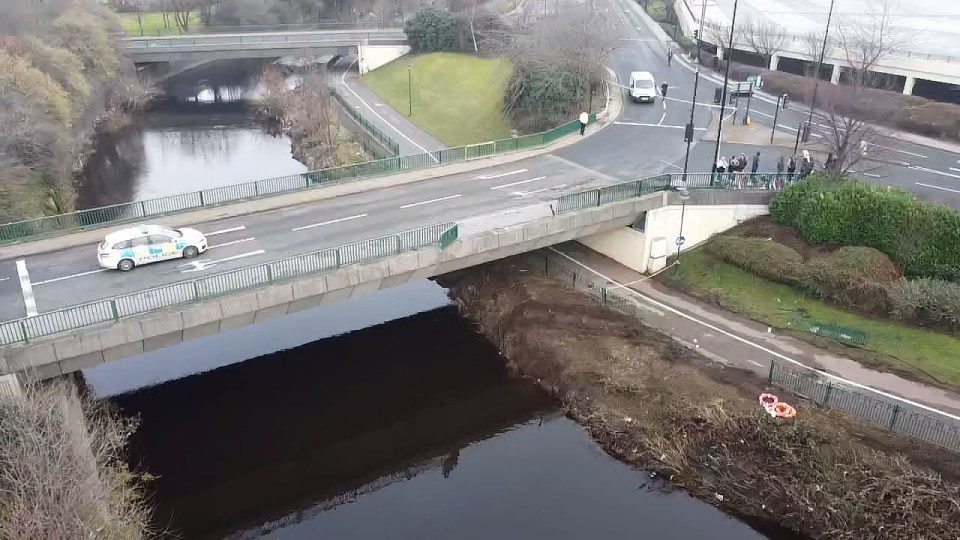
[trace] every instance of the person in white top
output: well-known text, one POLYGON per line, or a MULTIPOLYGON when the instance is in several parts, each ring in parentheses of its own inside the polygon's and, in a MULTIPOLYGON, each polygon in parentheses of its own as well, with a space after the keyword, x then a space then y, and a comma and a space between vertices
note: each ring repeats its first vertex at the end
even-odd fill
POLYGON ((584 136, 585 128, 589 122, 589 116, 587 112, 582 112, 579 117, 580 127, 580 132, 581 136, 584 136))

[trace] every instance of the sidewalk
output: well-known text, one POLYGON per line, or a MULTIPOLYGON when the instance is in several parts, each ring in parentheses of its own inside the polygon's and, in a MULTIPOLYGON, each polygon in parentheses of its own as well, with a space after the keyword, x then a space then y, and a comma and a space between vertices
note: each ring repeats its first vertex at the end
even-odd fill
POLYGON ((871 370, 850 359, 835 355, 800 340, 772 332, 764 325, 714 307, 677 292, 656 285, 647 277, 577 243, 570 242, 553 247, 567 265, 600 283, 607 282, 611 288, 626 283, 641 307, 641 320, 649 326, 659 329, 680 343, 718 362, 751 370, 766 379, 772 358, 797 361, 860 384, 960 416, 960 395, 938 388, 907 380, 895 375, 871 370))
MULTIPOLYGON (((772 146, 779 147, 793 148, 796 137, 779 131, 775 132, 771 145, 771 127, 753 123, 749 125, 744 125, 742 120, 743 110, 737 115, 735 124, 731 119, 726 120, 722 132, 722 143, 741 144, 768 147, 772 146)), ((715 114, 703 140, 713 142, 717 141, 717 130, 719 122, 719 115, 715 114)))
POLYGON ((400 154, 404 156, 425 153, 448 148, 448 147, 385 103, 371 90, 362 83, 358 75, 353 72, 347 72, 339 79, 340 95, 352 106, 356 108, 366 120, 376 125, 380 130, 399 144, 400 154))

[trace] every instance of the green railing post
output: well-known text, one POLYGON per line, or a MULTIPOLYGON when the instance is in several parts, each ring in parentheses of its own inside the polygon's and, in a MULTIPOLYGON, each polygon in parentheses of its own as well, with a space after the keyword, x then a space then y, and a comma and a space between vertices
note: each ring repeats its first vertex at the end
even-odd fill
POLYGON ((110 306, 113 318, 115 322, 119 320, 119 316, 117 307, 116 303, 116 299, 111 299, 110 302, 110 306))
POLYGON ((821 404, 825 407, 829 407, 829 399, 832 392, 832 388, 833 388, 832 382, 828 382, 827 391, 826 389, 824 400, 825 401, 821 404))
POLYGON ((770 368, 769 367, 768 378, 768 383, 772 384, 773 374, 776 361, 777 360, 771 359, 770 368))
POLYGON ((201 207, 205 206, 203 191, 204 190, 200 190, 199 192, 198 190, 200 205, 201 207))
POLYGON ((605 287, 601 289, 601 292, 602 304, 605 305, 607 304, 607 287, 606 289, 605 287))
POLYGON ((145 205, 145 201, 140 201, 141 213, 141 214, 144 218, 147 214, 146 215, 145 205))
POLYGON ((29 344, 30 342, 29 337, 26 326, 26 321, 21 319, 20 323, 20 327, 23 335, 23 339, 24 343, 29 344))
POLYGON ((269 263, 265 265, 267 266, 266 267, 268 282, 272 283, 273 281, 273 274, 272 267, 269 263))
POLYGON ((201 296, 198 281, 194 280, 192 283, 194 292, 194 300, 195 302, 199 302, 201 300, 201 296))
POLYGON ((340 248, 336 248, 335 251, 335 263, 337 268, 340 268, 342 261, 341 252, 340 248))

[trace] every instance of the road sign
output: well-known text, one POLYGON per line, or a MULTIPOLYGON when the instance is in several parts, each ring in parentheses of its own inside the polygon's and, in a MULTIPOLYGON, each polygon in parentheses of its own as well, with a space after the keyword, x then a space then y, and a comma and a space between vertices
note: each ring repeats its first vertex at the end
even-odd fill
POLYGON ((685 241, 685 237, 681 236, 678 236, 675 242, 677 246, 681 246, 684 245, 685 241))

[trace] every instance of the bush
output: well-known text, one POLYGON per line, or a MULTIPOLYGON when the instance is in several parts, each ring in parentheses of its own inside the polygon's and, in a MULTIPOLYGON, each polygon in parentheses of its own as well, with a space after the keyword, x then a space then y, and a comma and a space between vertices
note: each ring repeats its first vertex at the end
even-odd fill
POLYGON ((746 238, 738 236, 718 236, 708 242, 705 250, 726 262, 735 265, 764 278, 790 285, 803 285, 806 275, 803 256, 793 249, 777 242, 760 238, 746 238))
POLYGON ((795 227, 802 238, 813 244, 829 243, 847 246, 868 246, 885 253, 910 276, 931 277, 952 280, 960 277, 960 213, 946 207, 921 202, 904 190, 876 186, 853 180, 837 182, 813 174, 807 181, 791 186, 776 196, 770 206, 771 215, 778 222, 795 227))
POLYGON ((466 46, 469 28, 465 29, 462 18, 449 12, 434 10, 420 11, 412 18, 405 23, 404 31, 407 36, 412 53, 416 54, 442 51, 457 52, 468 50, 466 46))
POLYGON ((888 287, 892 314, 899 319, 906 320, 920 319, 936 323, 943 323, 954 328, 960 327, 960 284, 927 278, 912 280, 902 280, 888 287))

